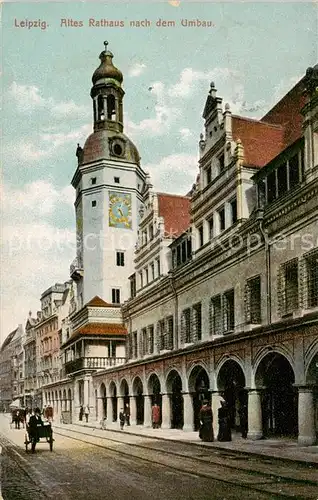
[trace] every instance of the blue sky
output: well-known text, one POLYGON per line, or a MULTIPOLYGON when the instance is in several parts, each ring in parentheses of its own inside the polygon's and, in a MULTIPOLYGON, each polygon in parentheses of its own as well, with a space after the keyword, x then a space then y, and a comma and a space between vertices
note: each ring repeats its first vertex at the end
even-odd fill
POLYGON ((2 144, 2 167, 1 332, 0 342, 19 323, 24 323, 29 309, 36 313, 41 293, 55 282, 67 280, 69 265, 74 256, 74 227, 73 192, 70 182, 76 167, 75 151, 77 142, 83 143, 92 129, 91 76, 98 65, 104 39, 109 41, 109 48, 114 54, 114 63, 124 73, 124 90, 125 132, 134 140, 140 152, 143 167, 150 172, 155 186, 158 190, 185 194, 195 180, 197 169, 197 144, 203 125, 202 114, 210 81, 214 80, 220 96, 230 104, 233 113, 259 118, 302 77, 307 68, 317 63, 317 6, 313 3, 180 3, 179 7, 165 3, 4 3, 2 15, 3 61, 2 86, 3 123, 2 144), (88 27, 89 18, 125 21, 124 28, 108 28, 88 27), (180 25, 181 19, 213 21, 212 28, 187 28, 180 25), (15 27, 26 19, 46 21, 47 29, 15 27), (128 21, 149 19, 152 24, 150 28, 131 28, 128 21), (84 27, 61 27, 61 19, 83 21, 84 27), (155 27, 158 19, 175 20, 176 27, 155 27))

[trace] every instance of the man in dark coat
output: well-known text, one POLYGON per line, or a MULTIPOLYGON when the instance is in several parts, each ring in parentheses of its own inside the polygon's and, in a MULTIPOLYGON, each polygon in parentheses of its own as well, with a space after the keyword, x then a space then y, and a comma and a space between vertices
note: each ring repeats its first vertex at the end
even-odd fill
POLYGON ((219 428, 217 440, 222 442, 227 441, 231 441, 231 430, 230 419, 229 410, 227 404, 225 400, 221 401, 221 406, 218 410, 218 420, 219 428))
POLYGON ((32 453, 34 453, 36 444, 39 440, 39 435, 38 428, 43 425, 43 422, 41 418, 41 410, 38 408, 36 408, 34 413, 35 414, 30 417, 29 424, 29 431, 28 429, 30 439, 32 443, 32 453))
POLYGON ((202 441, 212 442, 214 440, 213 429, 213 415, 211 407, 208 401, 204 399, 203 404, 203 405, 200 410, 199 416, 200 424, 199 437, 200 437, 202 441))

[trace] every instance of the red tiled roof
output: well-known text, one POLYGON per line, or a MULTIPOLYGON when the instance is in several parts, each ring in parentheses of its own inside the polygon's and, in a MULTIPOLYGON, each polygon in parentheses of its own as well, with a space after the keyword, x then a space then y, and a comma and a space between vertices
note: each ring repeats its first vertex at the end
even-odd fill
POLYGON ((158 199, 159 216, 164 218, 165 231, 165 235, 173 238, 177 237, 185 231, 190 225, 190 216, 189 212, 190 206, 190 199, 183 196, 174 195, 163 193, 157 193, 158 199))
POLYGON ((106 302, 99 297, 97 296, 96 296, 90 300, 86 305, 86 306, 91 307, 120 307, 120 305, 116 304, 111 304, 106 302))
POLYGON ((249 166, 262 167, 274 158, 290 145, 302 136, 302 127, 303 119, 301 111, 306 102, 304 79, 302 79, 263 117, 260 121, 232 115, 232 131, 234 140, 241 139, 244 149, 245 165, 249 166))
POLYGON ((245 159, 244 164, 248 166, 262 167, 265 165, 276 156, 284 149, 284 128, 278 125, 269 124, 255 120, 232 115, 232 129, 233 139, 236 141, 240 139, 244 148, 244 155, 245 159))
POLYGON ((107 323, 90 323, 74 331, 72 337, 76 335, 115 335, 127 335, 127 330, 125 326, 121 324, 107 323))
POLYGON ((305 87, 304 78, 303 78, 260 120, 272 124, 278 124, 283 126, 285 130, 284 138, 285 148, 301 137, 302 133, 302 128, 303 118, 301 114, 301 109, 305 106, 307 99, 306 95, 304 93, 305 87))

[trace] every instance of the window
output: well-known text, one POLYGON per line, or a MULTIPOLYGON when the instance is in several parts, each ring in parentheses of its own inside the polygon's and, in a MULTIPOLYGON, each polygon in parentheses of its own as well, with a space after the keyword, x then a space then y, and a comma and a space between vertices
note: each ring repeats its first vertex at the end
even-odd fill
POLYGON ((91 179, 91 184, 94 185, 96 184, 97 179, 98 178, 94 177, 92 178, 91 179))
POLYGON ((299 171, 299 164, 298 153, 289 159, 289 185, 290 189, 294 188, 295 187, 299 184, 300 180, 299 171))
POLYGON ((267 176, 267 202, 269 203, 276 199, 276 172, 274 171, 267 176))
POLYGON ((282 315, 289 314, 298 309, 298 262, 297 258, 292 260, 287 262, 281 266, 280 273, 280 282, 279 291, 281 295, 281 311, 282 315))
POLYGON ((160 350, 164 350, 165 348, 165 322, 164 320, 160 320, 158 324, 159 342, 160 350))
POLYGON ((113 288, 112 291, 112 303, 115 304, 120 304, 120 289, 116 288, 113 288))
POLYGON ((277 178, 278 192, 278 196, 280 196, 286 193, 288 189, 287 178, 287 163, 285 163, 277 168, 277 178))
POLYGON ((135 297, 136 295, 136 276, 134 273, 130 279, 130 290, 131 298, 135 297))
POLYGON ((218 157, 219 169, 219 173, 222 173, 225 167, 225 159, 224 154, 222 154, 218 157))
POLYGON ((228 332, 233 331, 234 327, 234 289, 232 289, 224 293, 223 302, 224 305, 223 310, 223 312, 224 332, 228 332))
POLYGON ((150 283, 149 282, 149 273, 148 268, 145 268, 145 270, 146 284, 150 283))
POLYGON ((141 270, 139 273, 140 287, 141 289, 143 286, 143 274, 141 270))
POLYGON ((213 335, 218 335, 222 334, 222 321, 221 300, 221 295, 216 295, 218 296, 213 297, 210 302, 210 334, 213 335))
POLYGON ((114 177, 114 183, 115 183, 119 184, 120 182, 120 178, 118 177, 114 177))
POLYGON ((133 343, 132 350, 132 355, 134 359, 136 359, 138 355, 138 350, 137 335, 137 331, 136 331, 132 333, 132 345, 133 343))
POLYGON ((184 240, 181 245, 181 259, 182 263, 185 263, 187 259, 186 246, 186 241, 184 240))
POLYGON ((152 223, 149 227, 149 239, 152 240, 154 236, 154 231, 152 223))
POLYGON ((251 324, 261 324, 261 280, 259 275, 250 279, 246 282, 245 293, 245 315, 246 323, 251 324))
POLYGON ((198 229, 199 245, 199 247, 203 246, 204 242, 203 227, 204 226, 200 226, 198 229))
POLYGON ((209 238, 209 240, 213 239, 214 231, 214 224, 213 215, 208 221, 209 238))
POLYGON ((159 257, 157 260, 156 258, 157 266, 157 272, 158 278, 161 274, 160 261, 159 257))
POLYGON ((145 356, 148 352, 147 334, 147 329, 145 328, 144 327, 141 331, 142 350, 142 356, 145 356))
POLYGON ((231 217, 231 224, 234 224, 237 220, 237 200, 235 197, 234 199, 230 201, 231 217))
POLYGON ((143 234, 143 243, 144 245, 147 244, 148 239, 147 238, 147 230, 144 230, 142 234, 143 234))
POLYGON ((183 320, 182 331, 184 343, 190 343, 191 341, 191 311, 189 307, 188 309, 184 310, 183 313, 183 320))
POLYGON ((223 231, 225 228, 225 211, 224 207, 218 211, 219 219, 219 225, 220 231, 223 231))
POLYGON ((200 303, 193 305, 193 328, 194 336, 197 340, 201 340, 202 338, 202 308, 201 303, 200 303))
POLYGON ((306 265, 306 278, 305 282, 307 285, 307 290, 305 290, 306 302, 306 308, 313 308, 318 306, 318 253, 316 250, 312 255, 308 256, 305 261, 306 265))
POLYGON ((154 329, 153 325, 152 325, 148 327, 148 340, 149 354, 153 354, 154 352, 154 329))
POLYGON ((116 343, 114 342, 110 342, 110 356, 114 358, 116 357, 116 343))
POLYGON ((209 166, 206 170, 206 185, 209 185, 211 183, 212 177, 212 173, 211 166, 209 166))
POLYGON ((167 336, 166 349, 170 349, 169 350, 173 349, 173 337, 174 323, 173 316, 171 316, 167 318, 167 336))
POLYGON ((151 263, 150 267, 151 271, 151 280, 153 281, 155 278, 155 268, 154 263, 151 263))
POLYGON ((92 203, 92 207, 96 207, 97 203, 96 200, 93 200, 92 203))
POLYGON ((122 267, 124 267, 125 263, 124 262, 124 252, 120 251, 117 251, 116 254, 116 265, 122 267))

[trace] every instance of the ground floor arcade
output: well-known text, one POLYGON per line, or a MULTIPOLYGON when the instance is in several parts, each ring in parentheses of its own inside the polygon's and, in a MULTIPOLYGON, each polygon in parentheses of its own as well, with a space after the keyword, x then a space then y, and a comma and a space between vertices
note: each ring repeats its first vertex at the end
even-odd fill
POLYGON ((76 374, 64 388, 44 391, 44 399, 47 404, 52 404, 58 413, 65 409, 71 408, 73 420, 78 420, 80 405, 90 404, 90 419, 99 421, 104 418, 110 422, 116 421, 121 408, 128 404, 130 409, 130 420, 132 424, 151 426, 151 408, 155 402, 161 407, 161 427, 189 430, 198 429, 200 408, 204 399, 211 401, 214 418, 214 430, 216 435, 218 428, 218 410, 222 399, 227 400, 232 429, 240 430, 242 414, 246 413, 248 424, 248 438, 253 439, 275 436, 294 436, 302 446, 316 443, 318 428, 318 344, 316 328, 310 327, 303 331, 275 334, 223 344, 192 347, 175 354, 168 353, 156 358, 131 363, 102 372, 76 374))

